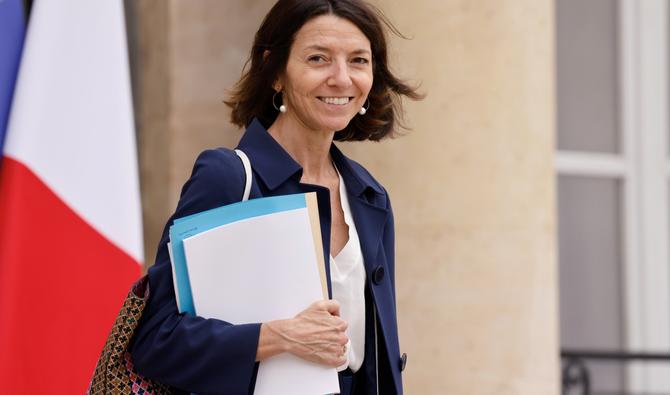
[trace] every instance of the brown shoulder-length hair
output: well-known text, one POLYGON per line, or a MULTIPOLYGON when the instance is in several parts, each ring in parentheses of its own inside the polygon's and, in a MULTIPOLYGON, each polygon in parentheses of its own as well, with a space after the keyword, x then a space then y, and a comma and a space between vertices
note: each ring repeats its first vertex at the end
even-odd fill
POLYGON ((393 134, 398 126, 402 127, 402 96, 417 100, 423 97, 417 90, 393 75, 388 66, 386 27, 399 36, 403 37, 378 8, 360 0, 279 0, 267 14, 255 36, 247 66, 249 66, 224 102, 232 108, 231 123, 246 128, 256 116, 265 126, 271 125, 279 114, 273 103, 273 84, 281 73, 285 71, 291 47, 296 33, 308 21, 318 16, 330 14, 346 19, 358 27, 371 43, 373 71, 373 84, 368 96, 369 108, 364 116, 356 115, 346 128, 335 133, 335 141, 356 141, 369 140, 376 141, 393 134))

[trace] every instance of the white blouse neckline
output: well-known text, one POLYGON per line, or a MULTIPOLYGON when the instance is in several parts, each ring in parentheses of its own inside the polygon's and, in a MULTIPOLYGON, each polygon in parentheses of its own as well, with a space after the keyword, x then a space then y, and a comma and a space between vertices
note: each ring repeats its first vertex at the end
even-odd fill
POLYGON ((348 240, 338 254, 334 257, 330 255, 330 266, 331 282, 333 298, 339 302, 341 316, 348 324, 347 333, 349 340, 347 347, 347 362, 337 369, 342 371, 348 367, 355 372, 362 366, 365 352, 365 287, 366 275, 361 247, 359 238, 352 215, 344 182, 338 170, 340 201, 344 215, 344 220, 348 227, 348 240))

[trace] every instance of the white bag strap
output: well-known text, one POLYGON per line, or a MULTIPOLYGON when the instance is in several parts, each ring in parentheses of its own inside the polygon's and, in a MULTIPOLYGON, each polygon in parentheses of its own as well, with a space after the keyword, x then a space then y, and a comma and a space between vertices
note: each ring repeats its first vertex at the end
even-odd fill
POLYGON ((249 198, 251 189, 252 181, 252 174, 250 161, 246 154, 242 150, 236 149, 235 152, 242 162, 244 167, 246 180, 245 181, 245 186, 242 201, 247 201, 249 198))

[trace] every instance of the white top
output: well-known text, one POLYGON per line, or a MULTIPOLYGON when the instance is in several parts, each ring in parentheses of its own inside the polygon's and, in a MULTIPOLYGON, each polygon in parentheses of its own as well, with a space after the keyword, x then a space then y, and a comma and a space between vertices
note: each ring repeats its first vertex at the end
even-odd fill
POLYGON ((365 352, 365 293, 364 293, 366 277, 362 252, 359 239, 352 216, 343 179, 340 174, 339 190, 341 203, 344 214, 344 219, 348 227, 349 238, 342 250, 334 257, 330 256, 330 269, 332 292, 333 299, 337 300, 340 304, 340 310, 341 318, 349 324, 346 333, 349 339, 347 346, 347 362, 338 368, 338 371, 344 370, 348 367, 355 373, 362 365, 365 352))

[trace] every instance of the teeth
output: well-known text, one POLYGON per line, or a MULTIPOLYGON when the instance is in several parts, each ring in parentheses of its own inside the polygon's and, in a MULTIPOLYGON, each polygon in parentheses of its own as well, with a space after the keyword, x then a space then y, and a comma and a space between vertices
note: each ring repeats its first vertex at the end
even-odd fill
POLYGON ((347 104, 349 101, 349 97, 322 97, 319 99, 328 104, 343 105, 347 104))

